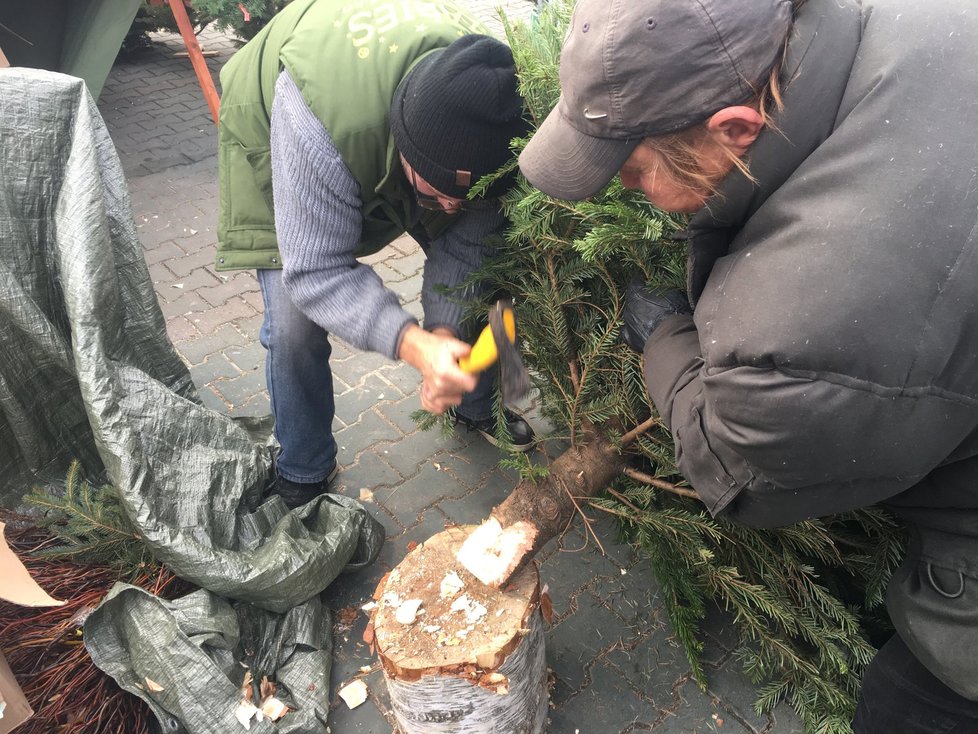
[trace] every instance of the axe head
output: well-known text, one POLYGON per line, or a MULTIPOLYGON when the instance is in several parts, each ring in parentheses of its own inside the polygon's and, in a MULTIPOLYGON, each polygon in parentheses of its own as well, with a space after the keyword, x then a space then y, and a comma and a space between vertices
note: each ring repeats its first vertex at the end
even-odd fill
POLYGON ((516 343, 515 317, 512 302, 508 299, 499 299, 490 310, 488 320, 496 347, 500 371, 499 386, 503 404, 510 407, 526 395, 530 386, 529 376, 520 356, 516 343))

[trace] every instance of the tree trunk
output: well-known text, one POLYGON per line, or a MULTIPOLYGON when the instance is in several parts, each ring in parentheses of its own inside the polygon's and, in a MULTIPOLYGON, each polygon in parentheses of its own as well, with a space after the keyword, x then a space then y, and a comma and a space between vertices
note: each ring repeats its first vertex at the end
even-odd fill
POLYGON ((576 501, 594 496, 606 487, 626 467, 627 459, 602 430, 588 429, 583 439, 550 464, 548 475, 538 482, 524 480, 518 484, 510 496, 493 510, 490 517, 469 536, 458 553, 458 561, 482 582, 494 588, 502 588, 527 564, 546 543, 566 528, 576 512, 576 501))

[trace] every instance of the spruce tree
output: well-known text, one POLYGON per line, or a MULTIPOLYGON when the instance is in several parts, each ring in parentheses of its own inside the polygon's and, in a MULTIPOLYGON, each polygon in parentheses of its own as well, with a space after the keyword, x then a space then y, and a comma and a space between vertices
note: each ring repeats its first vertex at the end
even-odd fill
MULTIPOLYGON (((714 603, 731 615, 739 635, 738 659, 757 688, 756 711, 765 713, 784 700, 798 712, 808 732, 849 732, 863 670, 876 652, 870 634, 880 623, 885 586, 903 553, 904 529, 882 508, 871 508, 773 530, 760 530, 712 518, 676 469, 672 437, 657 417, 646 393, 638 356, 620 341, 625 288, 636 276, 652 286, 684 287, 686 251, 668 236, 684 225, 683 218, 656 210, 638 193, 626 190, 616 181, 591 200, 573 203, 551 199, 522 180, 502 202, 512 223, 495 259, 477 275, 514 296, 525 361, 534 373, 543 413, 570 448, 550 469, 566 476, 568 466, 586 481, 597 478, 607 491, 591 501, 592 507, 615 516, 661 587, 674 631, 683 645, 696 681, 707 684, 700 658, 704 643, 698 626, 714 603), (629 466, 596 467, 581 457, 597 455, 625 451, 629 466)), ((505 24, 529 114, 538 126, 558 100, 558 56, 574 0, 548 0, 528 24, 505 24)), ((547 481, 544 470, 526 465, 525 482, 547 481)), ((517 154, 527 140, 514 143, 517 154)))

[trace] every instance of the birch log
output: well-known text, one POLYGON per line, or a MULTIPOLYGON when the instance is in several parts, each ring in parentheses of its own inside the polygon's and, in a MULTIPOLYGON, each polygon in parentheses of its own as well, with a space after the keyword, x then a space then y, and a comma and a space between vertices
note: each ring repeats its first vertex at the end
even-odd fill
POLYGON ((372 622, 374 643, 385 673, 394 713, 403 734, 538 734, 544 730, 548 705, 543 625, 541 618, 539 576, 533 563, 524 567, 503 590, 486 587, 460 566, 455 555, 472 528, 454 527, 441 532, 410 552, 381 584, 372 622))

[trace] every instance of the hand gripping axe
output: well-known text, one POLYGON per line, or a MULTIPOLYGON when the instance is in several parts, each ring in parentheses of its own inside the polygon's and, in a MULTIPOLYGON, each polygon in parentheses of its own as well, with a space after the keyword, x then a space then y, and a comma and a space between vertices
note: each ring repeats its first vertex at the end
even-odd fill
POLYGON ((511 299, 500 299, 489 309, 488 324, 483 330, 473 346, 469 355, 459 360, 459 365, 462 370, 470 374, 484 371, 498 360, 500 368, 499 386, 503 405, 512 406, 528 392, 530 385, 529 376, 516 346, 516 325, 511 299))

